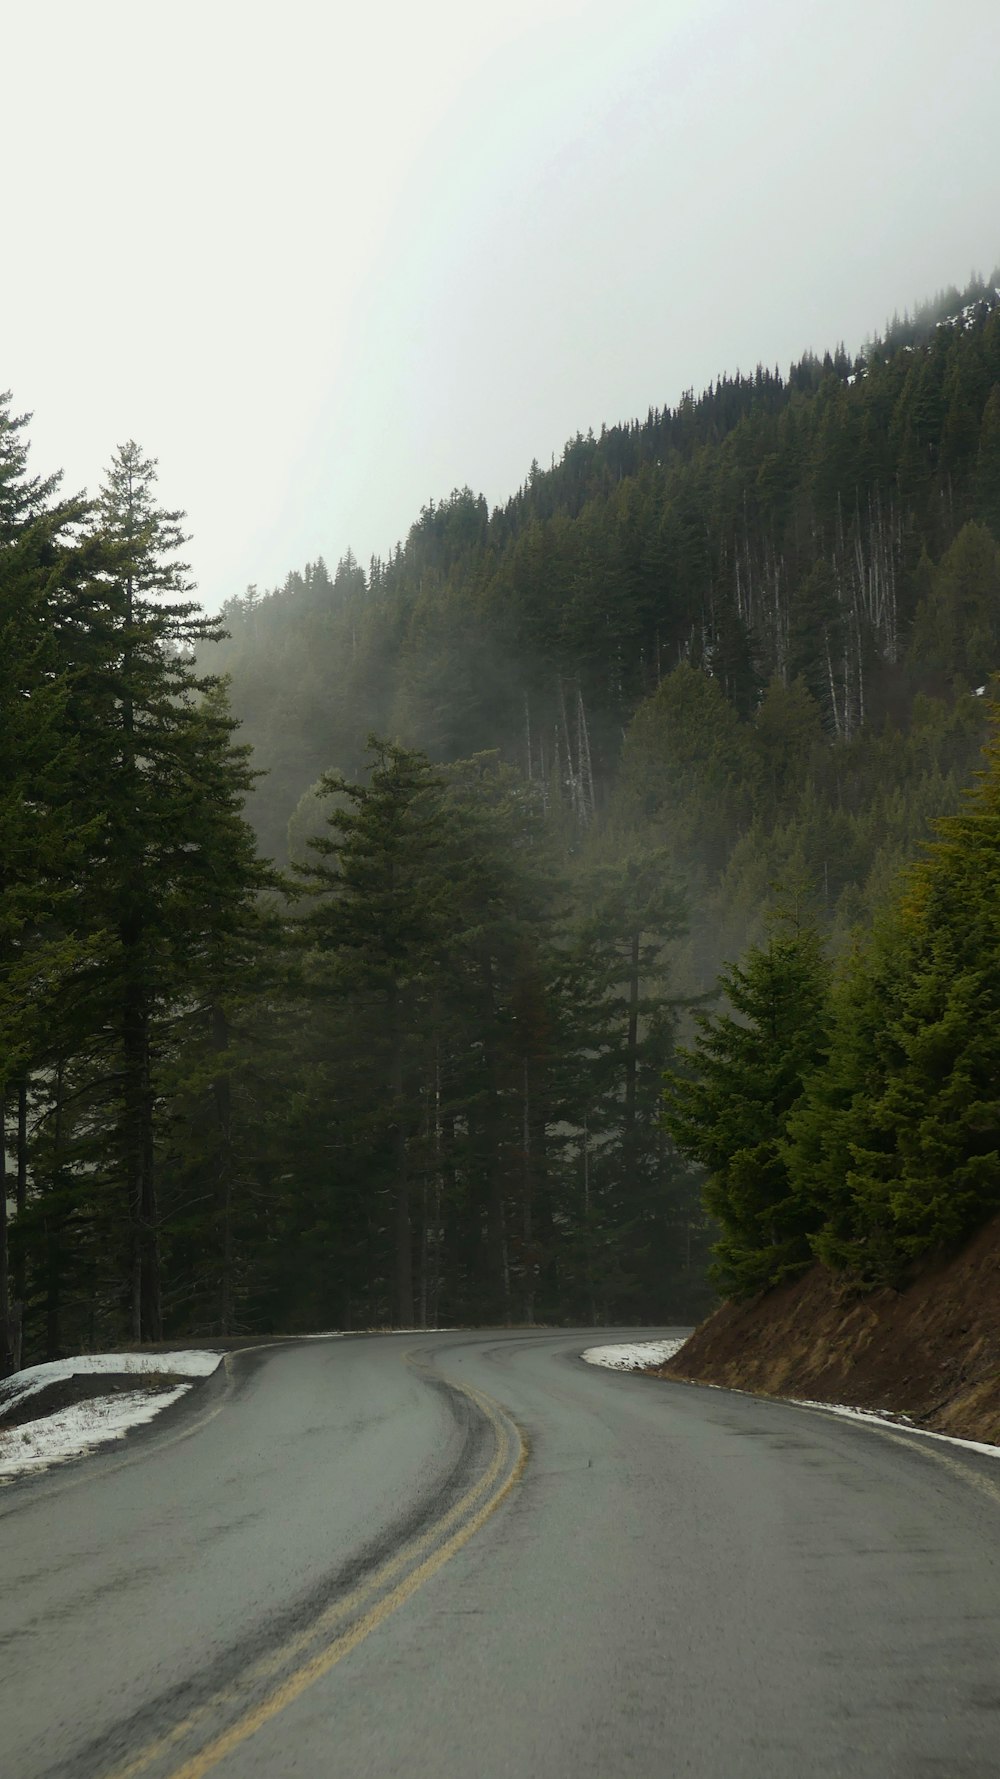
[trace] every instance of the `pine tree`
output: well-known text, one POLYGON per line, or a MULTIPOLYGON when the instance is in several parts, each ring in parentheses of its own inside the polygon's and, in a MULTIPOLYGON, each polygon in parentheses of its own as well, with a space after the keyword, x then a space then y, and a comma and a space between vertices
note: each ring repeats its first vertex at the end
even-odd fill
MULTIPOLYGON (((26 1201, 25 1130, 28 1073, 44 1046, 42 1028, 64 981, 86 952, 59 923, 76 895, 87 828, 67 791, 71 765, 79 749, 66 713, 75 669, 71 640, 64 635, 65 608, 96 565, 79 533, 88 512, 84 500, 56 501, 57 476, 44 481, 27 473, 27 446, 22 436, 28 416, 11 416, 9 396, 0 397, 0 751, 5 767, 0 793, 0 1376, 16 1364, 20 1307, 12 1314, 9 1296, 5 1118, 9 1093, 15 1086, 18 1109, 17 1213, 22 1218, 26 1201)), ((16 1282, 19 1293, 23 1283, 23 1248, 19 1250, 16 1282)))
POLYGON ((995 541, 1000 543, 1000 385, 995 383, 983 408, 974 473, 974 503, 975 517, 989 529, 995 541))
POLYGON ((107 567, 85 591, 74 614, 79 632, 78 659, 68 711, 80 737, 80 755, 71 780, 74 799, 96 832, 88 853, 87 879, 75 909, 75 932, 102 935, 98 960, 66 1004, 70 1043, 79 1043, 84 1031, 98 1032, 90 1094, 95 1166, 121 1200, 127 1233, 122 1259, 131 1337, 158 1340, 162 1331, 160 1231, 155 1174, 156 1020, 184 991, 186 945, 170 918, 183 884, 198 868, 197 843, 184 832, 193 805, 194 736, 201 722, 196 701, 208 683, 197 678, 190 661, 190 644, 218 633, 190 599, 185 567, 176 562, 182 516, 155 505, 156 466, 131 442, 116 452, 99 503, 97 541, 107 567))
POLYGON ((1000 1112, 996 1092, 996 1038, 1000 1001, 995 960, 1000 950, 1000 742, 994 738, 987 751, 987 768, 959 814, 942 818, 926 858, 910 873, 868 960, 862 995, 867 1042, 863 1062, 851 1027, 859 991, 840 997, 831 1055, 837 1071, 830 1087, 817 1082, 813 1115, 796 1130, 799 1174, 815 1146, 815 1121, 831 1098, 838 1114, 830 1154, 847 1159, 842 1189, 817 1247, 824 1258, 866 1278, 898 1283, 918 1257, 935 1248, 949 1250, 1000 1205, 1000 1112))
POLYGON ((364 1111, 375 1150, 373 1172, 381 1162, 384 1189, 389 1194, 394 1256, 393 1308, 398 1325, 411 1326, 414 1317, 412 1233, 409 1148, 417 1117, 412 1058, 419 1036, 434 945, 442 933, 446 889, 433 867, 440 831, 433 775, 426 757, 372 736, 370 740, 371 775, 368 784, 350 784, 333 774, 324 781, 326 789, 348 802, 330 814, 330 835, 310 842, 316 860, 304 873, 306 886, 317 899, 305 923, 305 936, 317 954, 316 990, 342 1012, 349 1007, 351 1041, 361 1058, 368 1091, 357 1098, 357 1111, 364 1111))
POLYGON ((911 652, 912 661, 944 673, 961 675, 973 685, 986 680, 1000 661, 1000 545, 983 525, 970 522, 964 526, 932 573, 930 589, 915 615, 911 652))
POLYGON ((475 1314, 509 1319, 517 1297, 525 1320, 533 1320, 541 1277, 554 1258, 549 1137, 554 1082, 552 918, 561 895, 542 837, 540 800, 517 771, 487 755, 453 765, 444 775, 444 870, 450 888, 451 910, 446 940, 437 953, 441 1001, 450 1011, 454 1111, 469 1133, 466 1178, 471 1206, 479 1206, 485 1230, 485 1265, 468 1249, 469 1278, 477 1274, 475 1314))
POLYGON ((173 855, 163 857, 168 876, 161 917, 171 956, 184 964, 173 986, 171 1014, 165 1030, 152 1033, 161 1054, 158 1087, 167 1105, 156 1158, 163 1185, 163 1220, 170 1247, 167 1266, 174 1306, 183 1305, 183 1321, 212 1333, 235 1333, 252 1258, 255 1219, 248 1213, 248 1182, 257 1179, 257 1157, 268 1148, 264 1127, 269 1094, 262 1087, 259 1059, 275 1046, 265 1029, 267 1004, 277 998, 282 929, 271 893, 281 887, 280 877, 256 855, 254 837, 242 811, 253 780, 248 748, 237 744, 225 690, 212 685, 195 708, 192 721, 178 737, 178 764, 186 784, 185 802, 173 811, 173 855))
POLYGON ((886 910, 865 943, 856 943, 840 964, 831 988, 828 1046, 824 1060, 808 1078, 803 1095, 790 1110, 783 1154, 794 1194, 816 1205, 819 1219, 809 1245, 826 1267, 849 1272, 864 1283, 883 1283, 898 1276, 899 1269, 888 1199, 877 1204, 867 1195, 863 1213, 857 1193, 862 1175, 868 1178, 893 1165, 894 1133, 876 1109, 897 1053, 893 1025, 907 974, 908 952, 906 937, 895 910, 886 910))
POLYGON ((752 948, 742 963, 723 970, 720 980, 733 1012, 696 1015, 698 1034, 693 1046, 678 1053, 685 1070, 668 1073, 664 1114, 667 1127, 681 1152, 707 1169, 704 1202, 723 1230, 715 1251, 714 1279, 727 1294, 740 1298, 765 1288, 809 1264, 809 1236, 819 1223, 815 1203, 789 1176, 784 1149, 789 1116, 822 1057, 826 1036, 827 970, 817 929, 794 916, 775 920, 766 943, 752 948))

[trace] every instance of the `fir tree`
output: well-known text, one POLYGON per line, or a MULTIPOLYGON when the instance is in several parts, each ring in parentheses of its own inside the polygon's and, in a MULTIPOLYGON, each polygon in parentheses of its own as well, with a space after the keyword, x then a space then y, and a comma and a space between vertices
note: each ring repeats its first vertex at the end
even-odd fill
POLYGON ((684 1069, 667 1075, 665 1121, 681 1152, 707 1169, 704 1202, 723 1230, 715 1251, 714 1279, 727 1294, 739 1297, 756 1292, 803 1268, 811 1258, 808 1237, 818 1223, 817 1206, 789 1177, 784 1148, 789 1116, 824 1054, 827 969, 815 926, 788 918, 775 920, 767 943, 751 948, 744 961, 723 971, 720 980, 733 1012, 695 1015, 698 1033, 693 1046, 678 1052, 684 1069))

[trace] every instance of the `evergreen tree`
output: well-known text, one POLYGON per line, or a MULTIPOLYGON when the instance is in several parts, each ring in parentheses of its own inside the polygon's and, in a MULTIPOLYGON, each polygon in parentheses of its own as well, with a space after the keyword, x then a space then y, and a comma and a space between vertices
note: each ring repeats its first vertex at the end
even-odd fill
POLYGON ((185 802, 175 811, 169 892, 161 915, 172 958, 183 962, 164 1031, 154 1034, 162 1055, 157 1085, 168 1106, 158 1131, 158 1168, 164 1187, 163 1221, 168 1239, 173 1321, 223 1334, 236 1333, 256 1224, 247 1202, 251 1182, 259 1180, 258 1158, 269 1149, 265 1128, 272 1093, 263 1085, 261 1059, 273 1053, 276 1035, 266 1032, 267 1010, 278 998, 282 927, 270 893, 282 886, 272 868, 257 857, 254 837, 242 811, 253 780, 248 747, 237 745, 225 690, 212 685, 198 704, 182 737, 185 802), (182 1240, 188 1243, 187 1259, 177 1251, 182 1240))
MULTIPOLYGON (((27 473, 26 416, 12 416, 9 395, 0 397, 0 754, 6 766, 0 793, 0 1377, 14 1366, 19 1348, 20 1304, 12 1311, 9 1293, 5 1124, 9 1097, 14 1089, 18 1111, 16 1206, 21 1217, 26 1199, 25 1130, 29 1070, 37 1061, 45 1019, 71 970, 82 962, 87 946, 68 937, 64 919, 77 891, 87 829, 66 788, 77 745, 67 713, 75 665, 64 636, 66 607, 96 568, 95 554, 79 536, 88 511, 84 500, 56 501, 57 476, 44 481, 27 473)), ((23 1248, 17 1262, 18 1299, 23 1291, 23 1248)))
POLYGON ((128 1216, 128 1288, 132 1338, 160 1339, 162 1329, 159 1229, 154 1156, 153 1021, 172 962, 163 898, 178 840, 177 827, 188 798, 185 771, 196 679, 180 653, 182 645, 214 634, 190 600, 186 566, 176 560, 183 538, 180 513, 161 510, 155 502, 156 466, 132 440, 115 452, 99 502, 100 533, 112 563, 100 607, 90 613, 90 628, 97 645, 82 727, 90 746, 87 793, 104 826, 89 886, 95 925, 107 925, 110 940, 103 966, 104 1016, 114 1034, 117 1165, 128 1216))
POLYGON ((974 499, 975 517, 989 529, 995 541, 1000 542, 1000 382, 993 386, 983 409, 974 470, 974 499))
POLYGON ((412 1325, 414 1313, 412 1231, 409 1149, 417 1114, 414 1089, 414 1053, 418 1049, 434 946, 442 933, 446 910, 446 886, 434 869, 440 831, 435 783, 427 757, 371 736, 369 783, 350 784, 333 774, 323 782, 326 789, 348 801, 329 816, 330 835, 311 841, 315 862, 305 869, 306 886, 317 899, 306 921, 306 936, 318 955, 317 991, 350 1009, 351 1042, 361 1051, 368 1090, 358 1104, 367 1107, 366 1122, 389 1202, 394 1254, 393 1310, 400 1326, 412 1325))
POLYGON ((824 1052, 827 975, 819 933, 813 925, 789 917, 775 921, 766 944, 752 948, 743 962, 723 971, 720 980, 733 1012, 695 1015, 698 1033, 693 1046, 678 1052, 684 1069, 667 1075, 665 1121, 680 1151, 706 1169, 705 1204, 722 1228, 712 1275, 727 1295, 743 1297, 772 1285, 809 1264, 809 1238, 819 1219, 811 1195, 789 1177, 784 1149, 789 1117, 824 1052))
POLYGON ((830 1071, 817 1081, 793 1131, 792 1171, 801 1180, 821 1148, 829 1209, 817 1247, 823 1258, 870 1280, 900 1282, 915 1259, 935 1248, 951 1249, 1000 1204, 1000 1112, 996 1092, 995 1034, 1000 1007, 995 961, 1000 947, 1000 742, 991 741, 985 774, 959 814, 939 819, 936 838, 925 859, 912 871, 864 961, 862 975, 851 972, 835 1003, 830 1071))
POLYGON ((65 713, 80 741, 64 776, 64 793, 88 832, 85 868, 66 918, 68 936, 90 952, 86 969, 76 970, 66 984, 47 1046, 74 1078, 71 1119, 59 1108, 58 1192, 64 1200, 74 1183, 93 1226, 104 1234, 105 1311, 114 1321, 116 1300, 123 1299, 132 1338, 158 1339, 163 1328, 161 1226, 156 1177, 158 1071, 178 1009, 191 1003, 206 935, 219 929, 260 882, 246 862, 253 846, 234 811, 247 787, 234 754, 222 764, 233 720, 200 702, 212 683, 196 677, 184 647, 217 631, 187 598, 185 571, 172 560, 181 543, 180 514, 164 513, 155 503, 155 468, 131 443, 116 454, 100 503, 94 547, 100 554, 101 572, 79 588, 64 620, 73 637, 74 660, 65 713), (221 866, 228 847, 229 876, 221 866))
POLYGON ((948 674, 958 674, 974 685, 987 679, 1000 660, 1000 545, 983 525, 968 523, 959 533, 932 575, 930 589, 915 615, 911 653, 913 661, 948 674))
POLYGON ((819 1219, 810 1240, 814 1253, 827 1266, 850 1273, 866 1283, 883 1283, 898 1276, 898 1261, 888 1200, 877 1205, 869 1198, 863 1217, 856 1194, 861 1175, 890 1166, 895 1145, 892 1127, 876 1111, 898 1050, 892 1030, 905 983, 908 949, 896 910, 885 910, 867 942, 857 943, 842 961, 832 985, 829 1012, 829 1041, 825 1059, 808 1078, 803 1095, 789 1112, 784 1158, 794 1193, 816 1205, 819 1219))

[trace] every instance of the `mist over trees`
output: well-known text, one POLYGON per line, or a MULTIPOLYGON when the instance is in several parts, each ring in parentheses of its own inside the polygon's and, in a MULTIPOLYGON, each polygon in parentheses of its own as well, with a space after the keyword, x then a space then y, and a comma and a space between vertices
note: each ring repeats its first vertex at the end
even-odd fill
POLYGON ((186 1332, 499 1320, 659 1320, 700 1314, 711 1241, 719 1289, 752 1291, 819 1257, 865 1276, 896 1276, 934 1241, 955 1241, 993 1201, 989 1057, 958 1042, 989 996, 978 974, 996 947, 984 898, 992 803, 961 804, 987 735, 987 684, 1000 662, 1000 300, 993 283, 948 296, 864 349, 730 379, 642 420, 576 439, 496 512, 467 488, 426 507, 388 561, 313 563, 276 590, 230 600, 217 624, 197 611, 179 560, 182 515, 157 508, 154 464, 132 443, 116 452, 98 501, 70 500, 29 472, 23 420, 0 408, 0 694, 7 773, 0 789, 0 1047, 8 1180, 0 1231, 4 1365, 98 1344, 186 1332), (936 848, 903 894, 899 874, 943 816, 936 848), (768 918, 778 884, 802 893, 792 925, 768 918))

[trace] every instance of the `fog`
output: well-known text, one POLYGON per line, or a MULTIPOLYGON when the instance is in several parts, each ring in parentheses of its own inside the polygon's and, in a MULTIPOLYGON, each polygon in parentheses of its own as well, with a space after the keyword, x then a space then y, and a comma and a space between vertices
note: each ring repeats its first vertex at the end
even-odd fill
POLYGON ((114 445, 131 435, 160 460, 162 497, 189 512, 192 563, 207 606, 322 554, 386 554, 426 501, 466 482, 498 503, 577 431, 644 413, 725 370, 788 362, 806 349, 859 344, 893 312, 1000 260, 1000 172, 993 148, 1000 40, 993 0, 840 0, 833 8, 778 1, 624 0, 616 12, 574 0, 345 5, 90 1, 55 0, 4 17, 7 143, 0 383, 34 416, 35 466, 94 489, 114 445))

